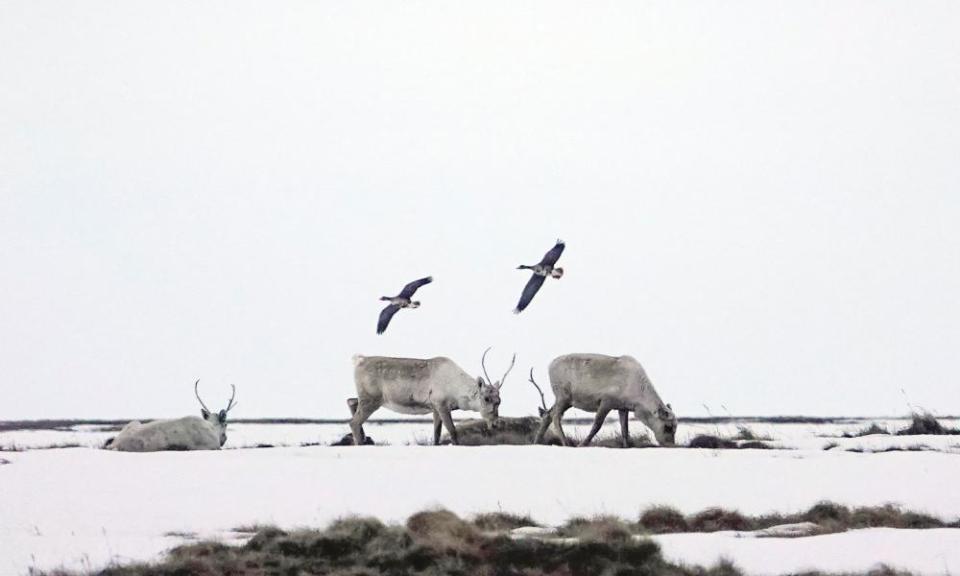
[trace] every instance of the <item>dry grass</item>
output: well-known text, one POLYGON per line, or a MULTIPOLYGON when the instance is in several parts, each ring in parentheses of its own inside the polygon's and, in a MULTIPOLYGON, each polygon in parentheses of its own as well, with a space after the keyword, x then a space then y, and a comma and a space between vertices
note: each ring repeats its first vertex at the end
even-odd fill
POLYGON ((688 448, 703 449, 770 449, 771 447, 763 442, 758 440, 752 440, 740 441, 737 439, 730 439, 712 435, 704 434, 700 434, 691 439, 687 445, 688 448))
POLYGON ((802 512, 794 514, 773 514, 758 516, 746 516, 738 512, 720 508, 711 508, 687 517, 672 507, 656 506, 642 512, 635 528, 642 533, 707 532, 724 531, 755 531, 779 525, 809 522, 819 525, 818 534, 842 532, 847 530, 880 527, 918 529, 960 527, 960 521, 949 523, 925 514, 905 510, 893 505, 853 508, 830 502, 821 502, 802 512))
POLYGON ((601 515, 593 517, 576 517, 571 519, 563 526, 558 529, 558 535, 571 538, 576 538, 583 542, 605 542, 626 541, 632 537, 633 532, 628 524, 619 518, 608 515, 601 515))
POLYGON ((950 428, 945 427, 930 413, 925 412, 923 413, 913 413, 910 426, 903 430, 897 432, 897 435, 960 435, 960 429, 950 428))
MULTIPOLYGON (((595 574, 658 574, 676 576, 693 576, 722 573, 672 565, 663 560, 655 543, 626 537, 604 539, 607 533, 598 531, 581 543, 554 543, 535 540, 513 540, 504 536, 486 536, 475 526, 444 510, 432 510, 413 515, 404 526, 389 526, 370 518, 347 518, 334 523, 324 530, 287 532, 273 528, 262 528, 245 546, 233 547, 217 543, 203 542, 175 548, 162 563, 110 567, 95 574, 102 576, 266 576, 322 574, 332 576, 363 576, 412 575, 416 576, 467 575, 565 576, 595 574)), ((740 576, 732 567, 725 574, 740 576)))
POLYGON ((23 447, 16 444, 12 444, 5 446, 0 446, 0 452, 20 452, 36 450, 65 449, 84 447, 78 443, 56 443, 47 445, 39 446, 23 447))
POLYGON ((755 529, 755 523, 738 512, 720 508, 711 508, 698 513, 691 517, 688 522, 691 531, 698 532, 712 532, 728 530, 743 531, 755 529))
POLYGON ((525 515, 519 515, 502 512, 496 512, 492 513, 485 513, 475 516, 472 520, 473 525, 482 531, 493 532, 498 532, 507 531, 523 527, 538 527, 541 525, 530 517, 525 515))
POLYGON ((689 532, 690 530, 686 517, 676 509, 668 506, 654 506, 641 513, 638 523, 638 527, 641 531, 658 534, 667 533, 689 532))
POLYGON ((890 435, 889 431, 874 422, 858 431, 851 433, 847 432, 842 435, 843 438, 856 438, 873 435, 890 435))
MULTIPOLYGON (((853 509, 824 502, 803 513, 791 516, 746 517, 736 512, 713 508, 687 518, 671 508, 659 507, 645 511, 637 524, 632 526, 613 516, 571 519, 559 532, 576 540, 512 539, 504 535, 484 533, 489 528, 505 529, 517 524, 530 525, 527 518, 501 514, 482 515, 469 522, 442 508, 412 515, 404 526, 387 525, 374 518, 352 517, 336 520, 325 529, 286 531, 274 527, 250 526, 257 531, 244 546, 230 546, 213 542, 199 542, 177 547, 160 563, 113 566, 94 573, 99 576, 283 576, 287 575, 372 576, 471 576, 569 576, 582 575, 743 576, 729 561, 708 569, 670 564, 663 559, 655 542, 635 537, 637 530, 662 533, 692 529, 706 530, 755 529, 795 521, 811 521, 833 528, 887 526, 910 528, 928 528, 943 525, 938 520, 889 506, 853 509)), ((887 567, 867 573, 871 576, 901 576, 887 567)), ((72 576, 59 570, 50 572, 31 571, 32 576, 72 576)))
MULTIPOLYGON (((622 432, 618 431, 612 434, 595 437, 591 444, 593 446, 608 448, 623 448, 622 438, 623 438, 622 432)), ((653 443, 647 434, 630 434, 628 440, 628 447, 633 448, 643 448, 656 447, 657 445, 653 443)))

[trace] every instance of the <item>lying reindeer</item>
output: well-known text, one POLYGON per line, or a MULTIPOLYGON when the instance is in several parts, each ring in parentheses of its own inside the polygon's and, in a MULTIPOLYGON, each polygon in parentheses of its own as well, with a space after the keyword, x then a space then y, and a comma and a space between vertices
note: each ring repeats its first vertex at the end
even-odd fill
POLYGON ((446 428, 453 444, 460 443, 451 412, 456 409, 478 411, 490 427, 496 425, 500 400, 500 389, 515 363, 516 355, 500 381, 494 382, 489 378, 485 366, 485 358, 489 348, 483 353, 482 364, 486 381, 482 376, 474 379, 449 358, 413 359, 403 358, 354 356, 355 381, 358 397, 347 400, 353 417, 350 424, 355 446, 366 443, 362 424, 381 406, 403 414, 433 414, 434 444, 439 446, 442 426, 446 428))
POLYGON ((226 442, 227 415, 235 405, 235 387, 231 385, 232 395, 226 408, 214 414, 210 411, 198 395, 198 379, 195 384, 195 394, 201 406, 201 417, 191 416, 170 420, 158 420, 143 424, 138 421, 129 422, 105 447, 110 450, 136 452, 147 452, 171 450, 219 450, 226 442))

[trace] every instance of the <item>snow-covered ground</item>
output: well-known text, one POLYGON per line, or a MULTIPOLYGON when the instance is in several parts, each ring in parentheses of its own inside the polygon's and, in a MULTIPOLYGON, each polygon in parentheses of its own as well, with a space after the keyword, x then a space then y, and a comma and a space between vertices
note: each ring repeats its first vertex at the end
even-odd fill
MULTIPOLYGON (((727 437, 738 436, 742 425, 758 438, 771 441, 771 445, 784 448, 820 449, 835 442, 842 449, 876 450, 894 446, 903 447, 919 446, 943 450, 960 448, 960 436, 916 436, 896 437, 880 435, 863 438, 841 438, 844 433, 854 434, 875 423, 883 429, 893 432, 906 428, 910 422, 905 419, 877 419, 873 420, 846 420, 833 423, 815 424, 747 423, 697 424, 681 423, 677 435, 677 443, 684 444, 696 435, 705 434, 727 437)), ((228 429, 228 440, 225 448, 247 448, 265 444, 278 447, 296 447, 306 444, 328 444, 340 439, 350 431, 347 424, 229 424, 228 429)), ((0 449, 27 449, 75 445, 100 448, 108 438, 116 435, 116 430, 94 425, 81 425, 65 430, 25 430, 0 432, 0 449)), ((394 445, 411 445, 432 439, 432 424, 419 422, 403 423, 379 423, 374 421, 364 424, 365 432, 379 443, 394 445)), ((565 424, 565 431, 573 437, 585 437, 590 424, 565 424)), ((619 429, 615 419, 609 419, 600 434, 614 435, 619 429)), ((941 425, 960 428, 960 419, 941 419, 941 425)), ((645 429, 639 423, 631 422, 631 433, 639 433, 645 429)))
MULTIPOLYGON (((65 448, 1 453, 10 464, 0 464, 0 575, 25 574, 30 567, 95 568, 109 562, 154 558, 189 535, 235 539, 234 527, 256 524, 317 527, 347 514, 373 515, 388 521, 399 521, 426 507, 443 506, 463 515, 496 510, 527 513, 545 524, 558 524, 575 515, 614 514, 633 520, 647 506, 667 503, 689 513, 718 505, 751 514, 800 511, 823 499, 856 506, 892 503, 952 520, 960 517, 960 458, 957 454, 960 437, 872 437, 845 439, 823 437, 863 429, 868 422, 825 425, 750 424, 751 431, 791 450, 585 449, 533 446, 467 447, 405 446, 430 435, 429 424, 369 425, 367 432, 390 447, 300 447, 300 443, 327 442, 345 434, 344 425, 231 425, 227 450, 218 452, 118 453, 88 448, 65 448), (939 450, 878 453, 848 452, 841 447, 881 448, 902 443, 907 446, 925 445, 939 450), (267 449, 243 449, 259 444, 292 446, 267 449), (842 444, 835 449, 822 450, 829 441, 842 444)), ((728 557, 753 574, 778 574, 809 568, 850 571, 865 570, 881 561, 923 574, 942 574, 960 570, 960 530, 897 531, 880 529, 804 538, 745 538, 733 533, 657 536, 669 559, 708 565, 728 557)), ((0 432, 0 445, 24 447, 67 443, 98 447, 112 433, 86 428, 72 432, 0 432)), ((736 426, 681 426, 682 440, 701 432, 735 436, 736 426)), ((896 431, 906 422, 879 423, 896 431)))

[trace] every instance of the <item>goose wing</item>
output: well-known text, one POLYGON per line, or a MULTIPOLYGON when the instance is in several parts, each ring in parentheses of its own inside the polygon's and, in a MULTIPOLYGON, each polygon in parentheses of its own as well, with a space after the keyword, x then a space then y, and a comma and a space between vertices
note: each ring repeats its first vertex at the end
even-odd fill
POLYGON ((551 265, 555 264, 563 252, 566 244, 561 240, 557 240, 556 244, 546 253, 540 263, 542 265, 551 265))
POLYGON ((377 326, 377 334, 382 334, 386 329, 393 316, 400 308, 400 306, 390 304, 383 309, 380 314, 377 326))
POLYGON ((399 296, 407 299, 411 298, 418 289, 422 286, 431 283, 433 280, 432 276, 428 277, 422 278, 409 283, 404 287, 399 296))
POLYGON ((526 308, 540 289, 546 277, 535 274, 533 274, 524 289, 519 302, 514 311, 516 315, 526 308))

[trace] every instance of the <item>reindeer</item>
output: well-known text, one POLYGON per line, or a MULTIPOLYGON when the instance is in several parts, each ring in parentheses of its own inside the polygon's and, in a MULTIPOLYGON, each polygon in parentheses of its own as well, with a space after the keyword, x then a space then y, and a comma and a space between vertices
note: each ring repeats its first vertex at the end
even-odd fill
POLYGON ((347 400, 353 416, 350 425, 355 445, 363 445, 365 440, 362 424, 381 406, 403 414, 433 414, 434 445, 439 445, 442 427, 446 428, 453 444, 460 443, 451 412, 458 409, 479 412, 491 428, 497 424, 501 387, 515 364, 516 353, 502 378, 494 383, 487 373, 485 358, 491 348, 487 348, 481 359, 484 376, 474 379, 447 357, 423 359, 354 356, 355 382, 358 396, 347 400))
POLYGON ((553 423, 555 432, 564 445, 571 444, 564 434, 562 428, 563 413, 571 407, 595 413, 594 423, 587 437, 580 442, 580 446, 588 445, 600 429, 611 409, 619 412, 623 447, 629 447, 628 419, 630 411, 651 430, 661 446, 674 444, 677 420, 670 405, 663 403, 639 362, 629 356, 614 357, 596 354, 569 354, 554 359, 549 366, 549 377, 556 400, 553 407, 543 415, 535 443, 540 443, 548 427, 553 423))
POLYGON ((232 394, 227 407, 217 413, 211 412, 198 395, 198 379, 195 383, 195 394, 201 406, 201 417, 191 416, 170 420, 158 420, 143 424, 138 421, 129 422, 112 441, 108 442, 106 448, 117 451, 148 452, 170 450, 219 450, 226 442, 226 429, 228 412, 235 407, 235 387, 231 384, 232 394))

